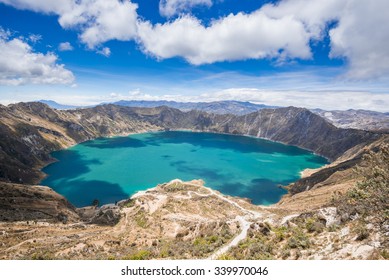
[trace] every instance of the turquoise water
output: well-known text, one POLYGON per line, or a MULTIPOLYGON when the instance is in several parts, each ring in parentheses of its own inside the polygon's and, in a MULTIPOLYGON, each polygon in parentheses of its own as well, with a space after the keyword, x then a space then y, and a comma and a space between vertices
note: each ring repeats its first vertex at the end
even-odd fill
POLYGON ((90 205, 95 198, 102 204, 110 203, 124 199, 137 192, 177 178, 184 180, 203 179, 207 186, 220 191, 225 194, 250 198, 254 204, 268 205, 277 202, 286 191, 278 187, 299 179, 299 172, 307 168, 316 168, 328 163, 325 159, 302 149, 265 140, 250 137, 207 133, 198 133, 178 131, 162 132, 131 135, 127 137, 103 138, 85 142, 65 150, 59 151, 52 154, 58 161, 42 169, 48 175, 40 184, 49 186, 66 197, 71 202, 78 207, 90 205))

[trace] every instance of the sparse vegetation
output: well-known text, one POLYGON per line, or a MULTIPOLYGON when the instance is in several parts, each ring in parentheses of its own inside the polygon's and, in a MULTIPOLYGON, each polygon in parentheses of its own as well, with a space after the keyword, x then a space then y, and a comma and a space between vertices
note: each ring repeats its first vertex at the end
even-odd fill
POLYGON ((135 199, 130 199, 121 207, 126 208, 130 208, 134 206, 135 206, 135 199))
POLYGON ((311 217, 306 220, 306 224, 305 226, 308 232, 311 233, 321 233, 324 229, 325 227, 323 223, 318 221, 319 220, 315 217, 311 217))
POLYGON ((356 241, 361 241, 367 239, 369 236, 369 231, 366 227, 364 223, 358 223, 356 227, 354 229, 355 234, 356 232, 357 238, 356 236, 356 241))
POLYGON ((344 212, 350 216, 360 215, 361 217, 374 216, 377 223, 383 222, 389 219, 389 145, 386 144, 381 146, 377 152, 369 152, 364 157, 363 163, 355 169, 355 173, 362 178, 356 185, 355 187, 348 191, 346 195, 339 198, 335 202, 341 212, 344 212))
POLYGON ((310 247, 311 243, 309 238, 305 232, 300 228, 296 228, 298 227, 292 229, 292 233, 291 237, 287 240, 287 248, 296 249, 294 248, 303 249, 307 249, 310 247))
POLYGON ((133 254, 130 254, 124 257, 123 259, 126 260, 146 260, 150 258, 151 254, 151 252, 146 250, 141 250, 133 254))
POLYGON ((34 260, 54 260, 55 258, 54 254, 48 251, 39 251, 37 252, 36 252, 31 255, 31 259, 34 260))
POLYGON ((139 210, 137 214, 135 216, 135 221, 138 226, 142 228, 144 228, 148 227, 148 220, 146 216, 144 211, 143 210, 139 210))

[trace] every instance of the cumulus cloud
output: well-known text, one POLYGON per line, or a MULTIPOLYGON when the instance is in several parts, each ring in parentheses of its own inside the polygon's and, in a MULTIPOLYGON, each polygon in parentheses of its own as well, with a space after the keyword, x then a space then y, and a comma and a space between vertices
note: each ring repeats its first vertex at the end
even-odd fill
POLYGON ((58 15, 60 24, 63 28, 79 30, 81 32, 80 37, 81 41, 87 45, 90 49, 94 49, 104 42, 111 40, 117 40, 126 41, 134 39, 137 33, 137 9, 138 5, 128 0, 43 0, 0 0, 0 2, 17 8, 58 15))
POLYGON ((61 13, 60 14, 59 23, 64 28, 72 28, 81 30, 80 38, 82 42, 86 44, 89 48, 93 49, 105 42, 111 40, 117 40, 126 41, 134 39, 137 33, 137 11, 138 5, 133 3, 130 1, 108 0, 80 0, 72 4, 72 8, 61 13))
POLYGON ((62 64, 57 64, 58 57, 55 54, 51 53, 44 54, 35 52, 27 42, 21 38, 9 38, 9 33, 5 32, 0 29, 0 85, 20 85, 32 83, 33 84, 70 84, 74 81, 74 77, 71 71, 67 70, 62 64))
POLYGON ((321 40, 328 31, 328 23, 337 23, 329 32, 331 43, 331 58, 342 57, 348 62, 348 70, 346 77, 352 79, 367 79, 387 76, 389 72, 389 31, 388 27, 389 19, 386 12, 389 8, 389 2, 385 0, 370 1, 366 0, 284 0, 273 4, 268 4, 248 15, 240 13, 236 15, 231 15, 212 22, 208 27, 203 25, 198 19, 190 16, 184 16, 174 21, 155 25, 145 22, 140 23, 139 36, 144 51, 160 59, 170 58, 175 56, 182 57, 192 64, 200 64, 234 60, 272 58, 283 59, 294 58, 309 59, 311 55, 310 42, 316 40, 321 40))
POLYGON ((58 49, 61 51, 72 51, 74 49, 72 45, 71 46, 70 42, 63 42, 59 44, 58 49))
POLYGON ((222 19, 213 21, 209 27, 203 26, 199 20, 189 15, 181 17, 172 22, 154 25, 148 22, 139 23, 139 35, 144 51, 161 59, 181 56, 191 63, 197 65, 222 61, 240 60, 252 58, 259 59, 283 56, 306 59, 312 58, 309 46, 309 39, 302 23, 290 17, 276 19, 268 17, 261 10, 250 14, 239 13, 235 15, 230 15, 222 19))
POLYGON ((363 0, 352 0, 349 4, 339 20, 338 26, 330 31, 331 43, 331 57, 343 57, 349 61, 349 70, 346 77, 353 79, 361 79, 383 77, 389 75, 389 30, 388 26, 389 22, 389 18, 387 12, 389 8, 389 2, 386 0, 377 0, 373 1, 363 0))
POLYGON ((348 0, 324 0, 326 1, 318 0, 285 0, 277 2, 276 4, 268 4, 263 6, 260 10, 266 15, 271 18, 279 19, 287 17, 291 17, 304 24, 305 30, 310 38, 315 39, 321 39, 323 36, 326 29, 326 25, 330 22, 338 20, 342 15, 347 5, 348 0))
POLYGON ((310 46, 311 40, 320 40, 323 36, 328 23, 339 18, 346 5, 346 0, 286 0, 273 4, 268 4, 249 14, 239 13, 235 15, 231 14, 223 18, 213 21, 209 26, 205 26, 196 18, 187 15, 170 22, 155 25, 145 22, 140 23, 139 32, 140 41, 143 46, 144 51, 160 59, 170 58, 176 56, 183 57, 192 64, 199 64, 248 59, 275 58, 279 60, 299 58, 308 59, 312 58, 310 46))
POLYGON ((159 5, 159 10, 161 15, 167 17, 171 17, 180 13, 190 11, 193 7, 198 6, 204 6, 211 7, 212 5, 212 0, 160 0, 159 5))

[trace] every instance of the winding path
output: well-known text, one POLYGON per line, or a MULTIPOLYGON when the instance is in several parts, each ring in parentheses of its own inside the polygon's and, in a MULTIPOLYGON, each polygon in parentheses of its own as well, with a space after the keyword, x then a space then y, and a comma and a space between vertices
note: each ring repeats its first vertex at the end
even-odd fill
POLYGON ((205 187, 207 189, 214 195, 223 200, 229 203, 239 209, 247 215, 243 216, 236 216, 235 221, 238 221, 240 224, 241 232, 232 240, 227 244, 212 254, 208 259, 216 259, 222 255, 229 251, 229 249, 237 245, 241 241, 247 237, 247 233, 249 228, 252 223, 250 220, 256 220, 262 217, 261 213, 255 211, 249 210, 243 207, 236 202, 215 192, 215 191, 209 188, 205 187))
MULTIPOLYGON (((180 195, 175 197, 179 199, 192 199, 194 194, 195 195, 202 197, 216 196, 218 198, 228 203, 239 210, 245 214, 243 215, 239 215, 234 218, 231 222, 239 222, 241 231, 239 234, 228 243, 223 246, 216 251, 210 256, 206 259, 216 259, 230 250, 231 247, 238 245, 240 241, 244 240, 247 236, 247 233, 253 221, 263 217, 263 214, 256 211, 250 210, 243 207, 235 201, 228 198, 208 187, 201 186, 209 192, 207 194, 199 193, 195 191, 187 191, 188 196, 180 195)), ((143 195, 147 193, 147 191, 140 191, 132 196, 132 198, 136 198, 143 195)), ((127 221, 128 217, 126 212, 126 220, 125 224, 121 226, 119 232, 124 231, 127 226, 127 221)), ((181 183, 185 183, 178 179, 177 179, 170 182, 168 184, 181 183)), ((185 182, 186 185, 191 185, 195 187, 199 187, 199 184, 193 184, 185 182)))
MULTIPOLYGON (((236 216, 233 221, 238 221, 240 224, 241 232, 237 236, 224 246, 219 249, 211 255, 208 259, 216 259, 227 252, 228 252, 231 247, 238 245, 240 241, 244 240, 247 236, 248 229, 249 229, 252 223, 251 219, 252 220, 256 220, 264 216, 260 213, 252 210, 249 210, 243 207, 236 202, 220 194, 209 188, 204 186, 203 187, 209 191, 209 195, 213 195, 237 208, 247 215, 241 216, 236 216)), ((209 196, 207 195, 201 194, 191 191, 191 193, 195 193, 196 195, 203 196, 209 196)), ((191 194, 188 195, 191 196, 191 194)))

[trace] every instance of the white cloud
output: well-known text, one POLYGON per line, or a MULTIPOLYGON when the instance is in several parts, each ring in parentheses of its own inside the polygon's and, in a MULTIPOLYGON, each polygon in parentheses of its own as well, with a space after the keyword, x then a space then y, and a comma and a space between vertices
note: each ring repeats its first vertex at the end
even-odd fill
POLYGON ((70 42, 63 42, 59 44, 58 49, 61 51, 72 51, 74 49, 72 45, 71 46, 70 42))
POLYGON ((2 3, 13 6, 14 7, 19 9, 30 10, 37 12, 41 12, 51 14, 59 14, 67 10, 70 10, 72 6, 73 2, 72 0, 54 0, 56 1, 50 0, 0 0, 0 3, 2 3))
POLYGON ((159 7, 160 14, 166 17, 170 17, 181 13, 184 12, 190 11, 193 7, 198 6, 204 6, 211 7, 213 3, 212 4, 212 0, 160 0, 159 7))
POLYGON ((291 17, 298 21, 303 23, 306 31, 312 39, 318 39, 322 38, 327 23, 339 19, 342 15, 349 0, 284 0, 274 4, 268 4, 263 6, 260 10, 269 17, 279 19, 287 17, 291 17))
POLYGON ((111 54, 111 50, 107 47, 105 47, 101 49, 96 51, 96 53, 100 54, 106 57, 109 57, 111 54))
POLYGON ((213 21, 209 27, 203 26, 199 20, 191 16, 184 16, 174 21, 163 24, 152 25, 148 22, 139 23, 139 35, 144 51, 160 59, 169 58, 179 56, 183 57, 192 64, 197 65, 222 61, 242 60, 252 58, 258 59, 269 58, 276 58, 282 56, 306 59, 312 58, 309 46, 309 37, 305 31, 303 23, 296 20, 292 17, 286 17, 278 19, 270 18, 261 11, 250 14, 244 14, 230 15, 222 19, 213 21))
POLYGON ((346 77, 353 79, 360 79, 384 77, 389 75, 389 18, 388 14, 389 6, 389 1, 385 0, 377 0, 373 1, 363 0, 350 0, 347 7, 340 18, 338 26, 330 31, 331 41, 331 57, 345 57, 349 62, 349 70, 346 77))
POLYGON ((192 64, 200 64, 236 60, 274 58, 280 61, 297 58, 304 59, 311 59, 310 41, 322 38, 328 22, 338 19, 341 15, 347 0, 285 0, 274 4, 268 4, 249 14, 239 13, 235 15, 231 14, 223 18, 211 22, 210 26, 205 26, 197 19, 191 16, 183 16, 174 21, 163 24, 152 25, 146 22, 140 23, 139 32, 140 41, 143 45, 144 51, 160 59, 175 57, 183 57, 192 64))
POLYGON ((137 12, 136 12, 138 5, 130 1, 108 0, 80 0, 72 4, 72 8, 64 11, 60 13, 59 23, 64 28, 72 28, 81 30, 80 39, 84 43, 91 49, 93 49, 105 42, 111 40, 115 40, 128 41, 134 39, 137 33, 137 12))
POLYGON ((127 41, 135 38, 137 31, 137 9, 138 5, 128 0, 36 0, 0 0, 0 2, 17 8, 58 15, 60 24, 63 28, 70 29, 80 30, 80 40, 87 45, 90 49, 94 49, 101 44, 110 40, 116 40, 127 41))
POLYGON ((384 77, 389 75, 389 36, 387 9, 389 9, 389 2, 385 0, 370 1, 366 0, 284 0, 276 3, 265 5, 258 10, 248 15, 243 14, 231 15, 212 22, 210 26, 205 26, 196 18, 189 16, 184 16, 174 21, 163 24, 152 25, 146 22, 140 24, 139 35, 144 51, 160 59, 170 58, 175 56, 182 57, 193 64, 200 64, 234 60, 272 58, 276 58, 280 60, 291 58, 310 59, 310 40, 321 40, 327 31, 328 24, 332 22, 338 22, 337 26, 330 30, 331 48, 330 57, 344 57, 348 63, 348 71, 346 77, 352 79, 366 79, 384 77))
POLYGON ((35 52, 29 44, 21 38, 9 38, 9 34, 1 29, 0 30, 0 85, 8 85, 37 84, 71 84, 74 80, 74 75, 61 64, 57 64, 58 57, 55 54, 51 53, 44 54, 35 52))
POLYGON ((32 34, 28 37, 29 41, 31 41, 32 43, 36 43, 42 40, 42 36, 38 34, 32 34))

